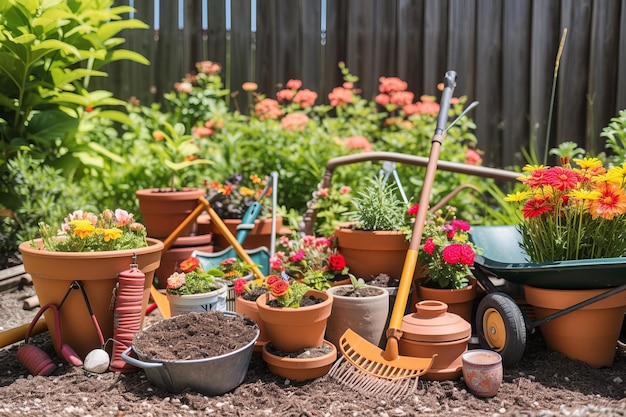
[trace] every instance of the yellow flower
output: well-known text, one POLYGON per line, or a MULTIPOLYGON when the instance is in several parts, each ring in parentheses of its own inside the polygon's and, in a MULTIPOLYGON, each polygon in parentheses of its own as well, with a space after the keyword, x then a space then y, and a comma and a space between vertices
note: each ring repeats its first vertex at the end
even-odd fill
POLYGON ((504 199, 504 201, 509 202, 520 202, 524 201, 528 198, 530 197, 531 193, 528 191, 518 191, 512 194, 508 194, 504 199))
POLYGON ((526 164, 522 169, 522 171, 526 172, 530 172, 537 171, 537 170, 545 168, 543 165, 534 165, 526 164))
POLYGON ((104 240, 105 242, 109 242, 110 240, 114 240, 119 239, 122 235, 122 230, 121 230, 117 228, 113 228, 109 229, 104 229, 103 232, 104 236, 104 240))
POLYGON ((574 199, 584 201, 588 201, 597 200, 601 196, 600 192, 592 190, 582 189, 575 189, 570 191, 569 196, 574 199))
POLYGON ((243 186, 241 186, 239 190, 240 194, 243 196, 254 196, 255 192, 253 189, 243 186))
POLYGON ((73 230, 73 234, 78 236, 82 239, 92 235, 95 231, 95 227, 93 226, 89 220, 74 220, 69 223, 73 230))
POLYGON ((575 159, 573 160, 576 164, 580 166, 580 168, 584 170, 597 168, 601 166, 602 166, 602 162, 600 159, 596 158, 585 158, 587 157, 580 159, 575 159))

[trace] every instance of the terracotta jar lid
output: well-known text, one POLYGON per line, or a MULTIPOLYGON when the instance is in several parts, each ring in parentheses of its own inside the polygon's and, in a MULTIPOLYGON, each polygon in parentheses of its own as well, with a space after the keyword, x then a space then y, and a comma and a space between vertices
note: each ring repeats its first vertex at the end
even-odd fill
POLYGON ((471 325, 466 321, 456 314, 447 312, 448 305, 440 301, 430 300, 424 300, 416 304, 416 312, 405 316, 402 321, 401 329, 403 332, 403 338, 410 340, 424 342, 449 342, 471 337, 471 325))

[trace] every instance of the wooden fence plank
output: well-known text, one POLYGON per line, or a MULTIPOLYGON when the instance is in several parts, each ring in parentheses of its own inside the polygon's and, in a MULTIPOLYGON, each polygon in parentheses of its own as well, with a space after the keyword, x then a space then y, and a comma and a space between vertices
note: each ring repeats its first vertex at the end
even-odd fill
POLYGON ((529 102, 530 91, 518 88, 529 83, 529 75, 527 69, 530 65, 530 53, 525 39, 519 35, 529 26, 531 19, 531 8, 528 2, 508 1, 503 4, 503 48, 502 83, 501 94, 507 94, 502 103, 502 120, 505 127, 502 137, 502 162, 505 166, 520 165, 519 152, 528 137, 527 110, 529 102))
POLYGON ((424 56, 423 54, 424 93, 430 95, 439 95, 436 88, 437 84, 441 82, 447 69, 447 54, 448 32, 447 28, 448 18, 448 2, 437 0, 424 0, 424 56))
MULTIPOLYGON (((206 50, 206 59, 219 63, 223 66, 226 62, 226 51, 227 39, 225 15, 226 15, 224 0, 207 0, 207 27, 205 45, 203 49, 206 50)), ((224 72, 228 71, 228 68, 224 68, 224 72)))
POLYGON ((418 98, 424 91, 422 62, 424 55, 424 39, 422 30, 424 17, 423 0, 398 0, 397 11, 397 30, 398 34, 397 39, 398 48, 397 61, 397 75, 401 78, 407 81, 409 90, 415 93, 418 98))
POLYGON ((620 13, 620 19, 618 26, 619 40, 615 51, 611 51, 611 55, 618 55, 618 78, 615 85, 617 90, 617 97, 615 105, 615 111, 611 116, 617 116, 617 109, 626 109, 626 50, 626 0, 621 0, 620 5, 621 12, 620 13))
POLYGON ((561 5, 562 25, 568 28, 567 39, 563 53, 559 77, 559 88, 558 95, 559 109, 556 114, 557 126, 556 135, 552 144, 557 145, 562 142, 573 141, 584 145, 585 126, 587 103, 587 94, 589 59, 589 42, 591 14, 591 0, 564 0, 561 5))
MULTIPOLYGON (((559 24, 559 6, 557 2, 539 2, 534 5, 531 23, 532 29, 531 34, 530 77, 529 84, 530 88, 529 129, 529 135, 527 143, 527 149, 535 153, 541 163, 545 153, 545 142, 548 137, 547 130, 549 115, 550 98, 554 73, 555 61, 561 36, 561 32, 559 24)), ((554 136, 555 124, 554 117, 551 126, 551 135, 554 136)))
POLYGON ((502 43, 499 35, 502 29, 501 19, 502 5, 498 2, 478 2, 477 6, 476 43, 476 96, 468 100, 477 100, 480 104, 470 115, 477 125, 476 134, 478 141, 478 147, 485 152, 484 158, 489 160, 496 165, 500 165, 501 145, 501 134, 500 123, 502 119, 502 95, 507 93, 507 89, 502 89, 502 74, 501 70, 502 60, 502 43))
POLYGON ((610 115, 611 109, 616 100, 617 94, 617 89, 607 87, 605 80, 613 80, 617 81, 618 57, 612 55, 612 51, 617 50, 618 34, 611 29, 619 26, 619 11, 617 2, 610 2, 603 4, 596 1, 593 5, 590 54, 589 60, 589 80, 588 93, 590 101, 590 107, 587 114, 586 131, 584 146, 587 150, 605 146, 605 139, 600 137, 601 130, 609 121, 608 115, 610 115))

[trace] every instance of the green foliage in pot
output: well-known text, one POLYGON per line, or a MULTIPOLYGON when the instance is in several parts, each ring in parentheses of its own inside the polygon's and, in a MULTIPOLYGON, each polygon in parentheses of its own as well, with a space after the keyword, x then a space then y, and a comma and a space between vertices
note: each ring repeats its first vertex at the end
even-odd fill
POLYGON ((359 230, 372 231, 387 231, 404 230, 409 223, 408 208, 407 204, 398 196, 397 185, 391 182, 386 182, 381 175, 371 180, 371 184, 360 192, 351 200, 355 210, 346 214, 348 217, 354 223, 354 228, 359 230))
POLYGON ((218 289, 227 284, 220 279, 224 277, 223 272, 216 268, 205 271, 197 258, 193 257, 189 257, 180 263, 179 267, 180 271, 175 272, 168 276, 166 290, 168 294, 179 295, 186 295, 207 293, 218 289))

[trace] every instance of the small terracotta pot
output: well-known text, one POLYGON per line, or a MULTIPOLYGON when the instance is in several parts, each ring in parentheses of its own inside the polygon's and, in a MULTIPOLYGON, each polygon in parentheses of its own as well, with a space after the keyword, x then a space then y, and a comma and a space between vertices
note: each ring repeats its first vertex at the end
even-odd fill
POLYGON ((401 328, 403 335, 399 342, 399 351, 400 355, 426 358, 435 356, 431 369, 421 377, 428 380, 449 380, 461 378, 462 370, 462 355, 467 349, 467 343, 471 335, 471 325, 456 314, 447 312, 447 304, 434 300, 425 300, 416 304, 416 313, 404 316, 401 328))
POLYGON ((462 356, 463 369, 462 370, 464 382, 473 394, 480 397, 491 397, 495 396, 499 389, 503 378, 503 372, 502 357, 496 352, 488 350, 477 349, 465 352, 462 356))
POLYGON ((266 362, 271 373, 295 381, 301 382, 317 378, 326 375, 330 370, 337 357, 337 348, 331 343, 324 340, 322 344, 332 347, 332 351, 324 356, 309 358, 296 358, 284 357, 272 354, 267 350, 268 344, 264 345, 262 351, 262 359, 266 362))
POLYGON ((261 320, 258 309, 256 301, 250 301, 246 300, 239 296, 235 297, 235 310, 237 313, 245 316, 256 322, 260 330, 260 334, 255 344, 254 352, 260 352, 262 348, 269 340, 267 335, 267 331, 265 327, 265 323, 261 320))
POLYGON ((265 324, 268 337, 275 348, 284 352, 293 352, 310 347, 320 346, 323 342, 328 318, 331 313, 333 298, 332 294, 316 290, 309 290, 305 296, 312 296, 323 299, 323 302, 310 306, 294 308, 282 308, 272 307, 267 305, 268 296, 261 296, 256 301, 260 317, 265 324))
POLYGON ((460 289, 449 289, 433 288, 422 285, 422 281, 416 281, 417 291, 421 300, 437 300, 447 304, 449 313, 453 313, 458 315, 468 322, 472 324, 472 317, 474 301, 477 294, 477 286, 475 278, 471 278, 470 283, 467 287, 460 289))

